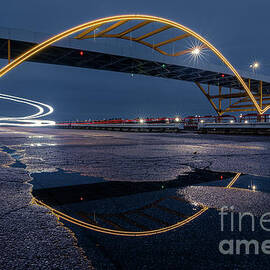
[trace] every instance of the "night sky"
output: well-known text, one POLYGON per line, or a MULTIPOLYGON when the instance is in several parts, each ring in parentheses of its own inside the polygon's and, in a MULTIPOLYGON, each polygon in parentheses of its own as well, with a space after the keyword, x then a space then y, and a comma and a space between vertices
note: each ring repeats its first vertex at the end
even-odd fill
MULTIPOLYGON (((254 60, 259 61, 261 65, 258 73, 268 75, 270 70, 270 61, 269 46, 270 40, 269 21, 270 1, 266 0, 229 0, 223 1, 205 0, 183 1, 159 0, 113 1, 95 0, 87 1, 53 0, 44 1, 30 0, 20 1, 10 0, 1 2, 0 17, 0 26, 55 34, 74 26, 94 19, 108 16, 124 14, 147 14, 168 18, 191 28, 205 37, 217 47, 231 62, 235 67, 246 71, 254 60)), ((118 117, 173 116, 177 115, 204 114, 214 113, 206 99, 193 83, 157 78, 119 73, 40 64, 24 63, 21 67, 1 78, 1 93, 28 98, 50 104, 55 108, 55 113, 48 118, 53 120, 96 119, 118 117)), ((0 101, 0 115, 6 116, 14 113, 18 116, 22 116, 30 110, 24 105, 14 105, 10 102, 0 101)), ((6 59, 0 61, 1 66, 7 63, 6 59)))

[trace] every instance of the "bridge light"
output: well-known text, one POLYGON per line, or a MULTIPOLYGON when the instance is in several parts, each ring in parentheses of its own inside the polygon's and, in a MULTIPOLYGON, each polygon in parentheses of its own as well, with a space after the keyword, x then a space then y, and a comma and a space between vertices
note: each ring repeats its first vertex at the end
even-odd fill
POLYGON ((82 51, 80 51, 80 55, 83 56, 84 54, 84 52, 82 51))
POLYGON ((194 56, 198 56, 201 52, 201 49, 198 47, 194 47, 191 52, 194 56))

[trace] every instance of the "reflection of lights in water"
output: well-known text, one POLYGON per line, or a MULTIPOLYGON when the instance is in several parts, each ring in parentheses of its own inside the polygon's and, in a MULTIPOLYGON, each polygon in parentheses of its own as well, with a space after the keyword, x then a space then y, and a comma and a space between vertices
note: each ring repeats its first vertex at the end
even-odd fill
POLYGON ((31 160, 38 160, 44 162, 45 160, 43 158, 39 157, 32 157, 26 156, 28 157, 24 157, 23 160, 28 160, 26 161, 31 160))
POLYGON ((31 143, 27 144, 22 145, 24 146, 36 147, 47 146, 55 146, 58 144, 52 143, 31 143))
POLYGON ((191 202, 192 205, 196 207, 197 207, 201 206, 196 202, 192 201, 194 202, 191 202))
POLYGON ((50 106, 46 104, 31 100, 4 94, 0 94, 0 99, 8 100, 29 105, 39 110, 38 111, 38 112, 34 114, 22 117, 6 117, 0 118, 0 126, 21 126, 25 127, 42 126, 50 126, 55 125, 55 121, 45 120, 37 120, 37 118, 43 117, 48 115, 52 113, 54 111, 53 107, 50 106), (44 113, 46 109, 47 113, 44 113))
POLYGON ((29 138, 27 139, 50 139, 54 138, 54 135, 31 135, 27 137, 29 138))
POLYGON ((198 203, 193 201, 192 203, 191 201, 192 209, 192 210, 196 210, 202 206, 198 203))

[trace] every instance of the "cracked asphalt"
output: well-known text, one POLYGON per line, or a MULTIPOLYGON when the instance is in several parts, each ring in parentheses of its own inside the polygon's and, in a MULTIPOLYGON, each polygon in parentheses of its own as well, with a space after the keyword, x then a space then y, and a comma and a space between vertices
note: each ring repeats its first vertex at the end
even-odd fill
POLYGON ((83 252, 77 245, 75 237, 66 227, 62 226, 55 216, 49 214, 48 210, 35 205, 31 204, 32 198, 31 191, 33 186, 28 183, 31 179, 26 171, 20 168, 10 168, 6 166, 14 161, 6 153, 0 152, 0 206, 0 248, 1 252, 0 259, 0 269, 60 269, 93 269, 89 260, 84 256, 83 252))
MULTIPOLYGON (((235 205, 235 212, 246 211, 254 212, 257 222, 260 215, 269 209, 270 201, 267 188, 255 193, 238 190, 225 190, 217 184, 190 185, 177 192, 188 201, 206 205, 211 208, 199 218, 177 230, 148 238, 120 238, 82 231, 77 232, 76 228, 64 226, 44 208, 32 204, 32 187, 29 173, 52 173, 60 170, 103 179, 107 181, 167 181, 175 179, 180 175, 187 174, 197 168, 223 172, 238 172, 266 177, 270 177, 270 144, 269 137, 180 134, 129 133, 74 130, 1 128, 0 133, 0 162, 1 166, 0 175, 0 239, 1 256, 0 261, 0 268, 6 269, 178 269, 265 269, 270 261, 267 255, 251 256, 223 256, 218 251, 219 240, 234 238, 253 238, 262 241, 270 237, 258 228, 254 234, 246 231, 240 233, 220 232, 218 209, 224 205, 235 205), (14 153, 5 153, 4 146, 14 150, 14 153)), ((56 182, 49 185, 61 186, 67 183, 56 182)), ((122 201, 131 199, 127 195, 122 201)))

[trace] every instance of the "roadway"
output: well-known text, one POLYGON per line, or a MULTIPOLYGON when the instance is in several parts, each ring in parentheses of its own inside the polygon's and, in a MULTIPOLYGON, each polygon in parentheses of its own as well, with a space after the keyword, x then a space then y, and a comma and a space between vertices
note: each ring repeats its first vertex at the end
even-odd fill
MULTIPOLYGON (((243 89, 235 77, 223 67, 218 65, 189 64, 183 62, 177 57, 165 57, 155 53, 149 54, 149 48, 140 48, 140 46, 133 46, 132 51, 128 49, 125 43, 110 41, 103 41, 99 42, 91 40, 75 40, 70 37, 40 52, 28 61, 47 64, 71 66, 81 68, 105 70, 134 74, 138 74, 150 76, 194 82, 236 89, 243 89)), ((1 27, 0 30, 0 58, 4 59, 8 59, 8 40, 11 40, 11 58, 13 59, 20 55, 47 37, 45 33, 34 33, 30 31, 9 29, 1 27)), ((270 94, 270 78, 265 76, 257 75, 248 72, 240 71, 240 74, 247 83, 250 77, 250 85, 254 92, 259 92, 259 82, 262 81, 263 93, 270 94)))

